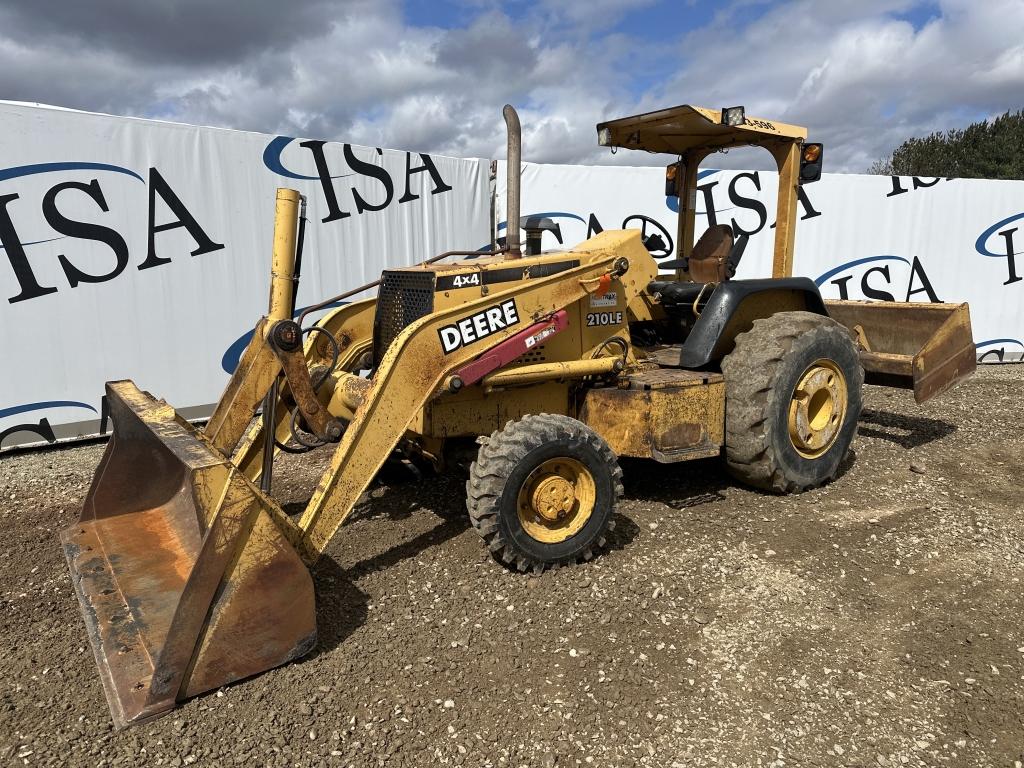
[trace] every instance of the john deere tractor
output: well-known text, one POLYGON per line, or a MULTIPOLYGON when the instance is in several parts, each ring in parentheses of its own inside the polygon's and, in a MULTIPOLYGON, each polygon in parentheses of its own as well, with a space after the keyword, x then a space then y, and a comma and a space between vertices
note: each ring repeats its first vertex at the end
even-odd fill
POLYGON ((167 404, 125 380, 106 384, 114 432, 84 504, 81 520, 61 535, 114 720, 120 726, 161 715, 176 702, 300 657, 316 645, 314 590, 309 571, 383 464, 399 454, 445 468, 460 451, 473 450, 465 502, 473 525, 496 560, 520 572, 588 560, 600 550, 622 491, 619 456, 671 464, 722 455, 738 481, 772 492, 798 492, 833 479, 855 435, 864 380, 911 387, 919 402, 934 396, 975 370, 967 305, 825 302, 808 278, 791 276, 798 186, 819 178, 823 147, 807 142, 804 128, 746 116, 741 109, 713 110, 688 105, 599 124, 601 145, 671 154, 667 185, 680 199, 677 258, 658 264, 638 230, 606 231, 562 253, 540 253, 541 222, 527 219, 525 253, 519 223, 520 130, 515 110, 508 106, 508 235, 496 252, 449 252, 417 266, 386 270, 378 282, 329 299, 295 319, 297 191, 278 191, 270 303, 207 425, 198 430, 167 404), (747 241, 724 226, 710 227, 695 241, 694 201, 698 166, 709 153, 741 145, 764 146, 780 169, 773 276, 749 281, 732 278, 747 241), (298 452, 329 449, 333 456, 301 517, 287 515, 270 495, 274 461, 281 451, 298 452), (308 314, 376 287, 376 297, 346 302, 306 328, 308 314))

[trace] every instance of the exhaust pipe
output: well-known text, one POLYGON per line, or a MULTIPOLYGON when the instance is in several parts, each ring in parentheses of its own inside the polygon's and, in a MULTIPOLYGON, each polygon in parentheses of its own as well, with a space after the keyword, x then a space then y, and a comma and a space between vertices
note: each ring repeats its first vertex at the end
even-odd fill
POLYGON ((503 114, 507 128, 507 181, 506 204, 507 210, 506 239, 507 259, 517 259, 522 257, 519 222, 520 218, 520 183, 521 161, 521 129, 518 114, 513 106, 506 104, 503 109, 503 114))

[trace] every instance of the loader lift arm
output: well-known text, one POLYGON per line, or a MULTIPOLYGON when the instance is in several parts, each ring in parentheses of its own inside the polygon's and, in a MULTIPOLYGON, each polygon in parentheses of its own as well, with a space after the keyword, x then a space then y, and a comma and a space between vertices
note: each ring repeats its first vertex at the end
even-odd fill
MULTIPOLYGON (((275 347, 274 329, 291 322, 280 317, 293 298, 272 293, 269 313, 260 322, 207 428, 207 436, 222 453, 230 454, 275 380, 284 373, 284 383, 277 398, 290 391, 304 415, 311 409, 325 415, 332 393, 345 389, 360 390, 359 403, 296 529, 285 532, 307 564, 315 562, 408 428, 412 420, 453 372, 536 321, 549 317, 602 287, 611 276, 622 278, 628 270, 630 260, 623 258, 615 235, 607 233, 608 246, 590 252, 584 263, 572 270, 514 285, 505 291, 481 295, 477 300, 426 315, 405 328, 387 349, 367 389, 364 380, 348 371, 367 348, 375 302, 369 299, 340 309, 320 324, 329 332, 348 327, 354 338, 329 389, 325 388, 322 403, 311 388, 309 370, 296 350, 289 353, 302 365, 289 364, 288 354, 275 347), (461 346, 445 354, 439 341, 440 330, 465 318, 495 310, 511 301, 518 319, 487 337, 461 346)), ((263 471, 259 459, 266 446, 263 424, 253 423, 237 450, 235 462, 250 480, 256 480, 263 471)), ((276 248, 288 248, 293 239, 276 235, 273 280, 292 285, 289 259, 276 248)), ((280 211, 280 201, 290 190, 280 190, 277 230, 287 230, 295 220, 290 210, 280 211)), ((290 428, 281 408, 275 422, 275 439, 286 439, 290 428)), ((306 344, 306 358, 314 359, 315 336, 306 344)), ((632 293, 640 292, 640 284, 629 286, 632 293)))
MULTIPOLYGON (((621 241, 608 234, 605 245, 580 254, 582 264, 571 270, 531 281, 420 318, 394 338, 370 382, 344 370, 330 376, 334 386, 314 394, 319 408, 346 417, 335 401, 340 392, 354 402, 349 424, 301 520, 297 524, 251 480, 258 475, 267 437, 251 426, 232 460, 229 456, 268 390, 277 384, 278 398, 296 391, 296 375, 309 400, 309 367, 283 366, 267 327, 291 296, 272 294, 271 311, 261 322, 205 433, 198 431, 167 405, 127 381, 107 384, 115 431, 91 487, 80 522, 61 533, 63 544, 115 724, 120 727, 160 716, 181 700, 286 663, 308 652, 316 643, 316 613, 312 579, 305 565, 315 562, 416 415, 453 371, 542 318, 551 316, 626 271, 630 260, 621 257, 621 241), (515 308, 502 327, 445 353, 438 330, 503 305, 515 308)), ((343 364, 353 368, 368 348, 373 301, 355 303, 323 322, 328 329, 349 328, 353 339, 343 364)), ((639 292, 645 270, 621 279, 631 292, 639 292)), ((274 280, 292 286, 286 266, 275 271, 274 280)), ((311 360, 320 357, 311 338, 305 351, 311 360)), ((272 427, 285 438, 283 415, 272 427)))
MULTIPOLYGON (((624 276, 629 264, 613 246, 573 270, 519 284, 505 291, 481 296, 478 300, 426 316, 409 325, 392 343, 378 367, 297 527, 289 536, 308 565, 315 562, 406 431, 411 421, 453 372, 532 323, 556 313, 598 289, 604 276, 624 276), (466 317, 498 307, 511 299, 518 312, 518 321, 483 339, 443 355, 438 340, 440 329, 466 317)), ((241 428, 250 423, 258 406, 278 376, 285 374, 279 400, 289 390, 301 405, 313 397, 308 368, 282 365, 283 354, 273 349, 273 326, 268 326, 275 314, 273 304, 269 315, 260 322, 219 404, 207 432, 215 447, 227 454, 235 448, 241 428)), ((375 301, 367 300, 343 308, 323 321, 322 327, 353 326, 359 333, 339 365, 343 372, 333 377, 333 387, 324 390, 323 401, 358 377, 348 371, 365 350, 375 301)), ((235 453, 235 462, 251 481, 259 478, 262 468, 259 459, 265 447, 264 425, 256 421, 249 428, 235 453)), ((278 409, 274 438, 282 442, 291 431, 283 409, 278 409)), ((285 260, 276 260, 275 276, 290 281, 285 260)), ((314 337, 306 344, 306 358, 313 358, 314 337)), ((325 414, 329 402, 316 401, 325 414)))
POLYGON ((408 326, 388 348, 362 402, 345 432, 299 523, 302 534, 301 555, 308 564, 315 562, 419 411, 439 389, 448 376, 484 352, 535 322, 569 306, 594 291, 601 277, 623 269, 621 256, 611 249, 579 267, 545 278, 518 284, 511 289, 483 296, 474 302, 428 315, 408 326), (445 355, 439 346, 439 330, 460 320, 502 305, 511 300, 516 308, 518 321, 477 342, 466 344, 445 355))

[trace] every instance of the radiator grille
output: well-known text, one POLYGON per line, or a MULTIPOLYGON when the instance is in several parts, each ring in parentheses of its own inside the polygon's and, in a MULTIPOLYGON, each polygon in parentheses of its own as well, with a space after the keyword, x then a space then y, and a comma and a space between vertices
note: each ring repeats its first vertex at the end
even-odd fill
POLYGON ((410 324, 416 320, 433 311, 434 285, 435 276, 433 272, 383 271, 378 295, 374 325, 374 367, 378 366, 391 342, 410 324))

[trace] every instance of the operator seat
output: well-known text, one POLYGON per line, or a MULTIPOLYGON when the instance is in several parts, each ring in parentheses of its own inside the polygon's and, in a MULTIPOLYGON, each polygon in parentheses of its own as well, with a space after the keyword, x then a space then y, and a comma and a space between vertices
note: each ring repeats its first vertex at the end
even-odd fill
POLYGON ((675 260, 661 264, 660 268, 682 268, 688 270, 691 279, 687 281, 663 280, 653 281, 648 287, 649 292, 660 294, 662 304, 670 314, 677 309, 692 313, 692 306, 706 283, 720 283, 730 279, 729 258, 734 246, 732 227, 725 225, 717 225, 708 228, 701 236, 695 244, 688 260, 675 260))
POLYGON ((732 280, 749 240, 749 234, 743 233, 734 240, 732 229, 725 225, 718 225, 707 230, 693 247, 689 260, 682 259, 660 263, 661 269, 687 269, 692 280, 654 280, 647 285, 647 292, 657 297, 668 319, 669 336, 660 341, 680 345, 678 363, 661 354, 656 361, 661 367, 678 367, 691 370, 703 369, 718 360, 726 350, 722 349, 721 334, 736 309, 747 296, 766 291, 795 293, 802 298, 807 310, 822 315, 828 315, 815 283, 805 277, 732 280))
POLYGON ((708 228, 695 243, 689 258, 689 271, 691 279, 694 283, 722 283, 730 277, 727 273, 727 261, 734 244, 733 229, 728 225, 717 225, 708 228))

